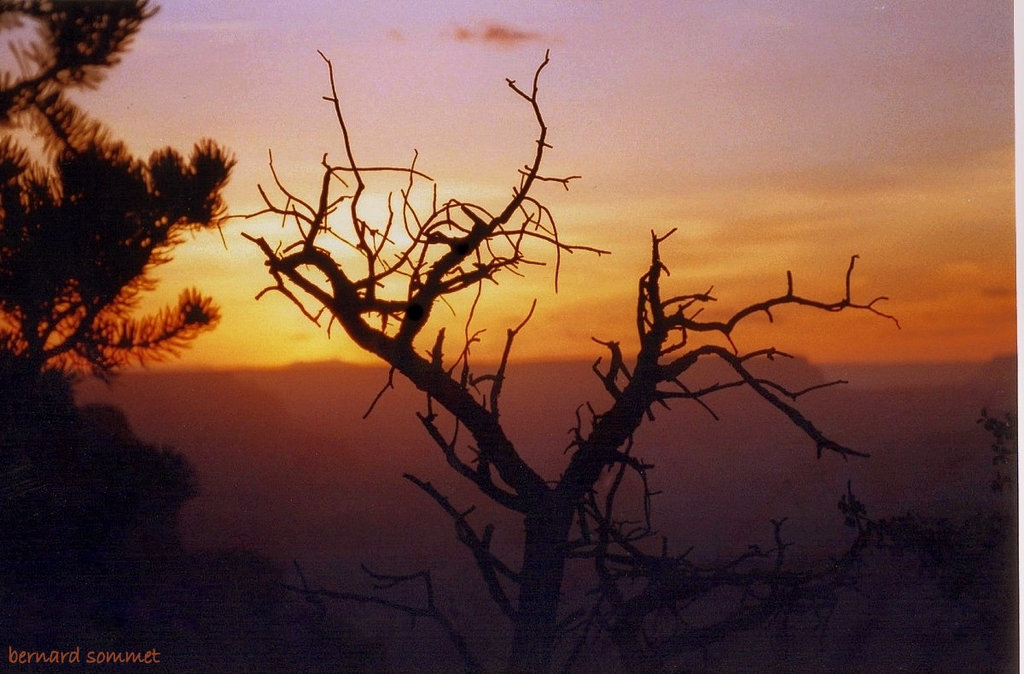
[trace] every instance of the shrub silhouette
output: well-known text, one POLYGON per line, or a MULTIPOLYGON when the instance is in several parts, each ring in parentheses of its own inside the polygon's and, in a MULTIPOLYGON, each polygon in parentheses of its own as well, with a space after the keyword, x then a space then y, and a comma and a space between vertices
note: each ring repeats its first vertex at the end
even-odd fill
POLYGON ((42 377, 33 407, 25 415, 27 423, 43 416, 51 421, 42 428, 30 424, 18 444, 5 447, 0 521, 0 551, 5 589, 20 599, 6 605, 15 612, 4 617, 16 622, 25 603, 40 604, 58 612, 86 610, 78 619, 7 627, 12 635, 29 636, 40 643, 52 638, 56 624, 70 631, 99 622, 117 622, 150 563, 181 555, 175 528, 180 507, 197 492, 194 474, 184 458, 174 451, 140 442, 131 432, 120 413, 112 408, 75 408, 68 379, 52 374, 42 377))
POLYGON ((1000 496, 991 506, 966 513, 920 512, 909 511, 878 519, 871 517, 865 504, 856 497, 851 485, 838 504, 847 525, 858 530, 857 548, 865 553, 877 551, 889 554, 891 559, 906 562, 922 577, 932 582, 948 605, 949 613, 961 611, 965 617, 959 619, 958 638, 980 634, 988 643, 992 664, 1000 666, 1015 661, 1018 648, 1017 530, 1018 522, 1015 482, 1002 472, 1007 465, 1016 473, 1017 439, 1017 421, 1015 413, 1006 413, 1002 417, 992 416, 983 408, 977 422, 991 437, 992 464, 997 467, 990 487, 1000 496))

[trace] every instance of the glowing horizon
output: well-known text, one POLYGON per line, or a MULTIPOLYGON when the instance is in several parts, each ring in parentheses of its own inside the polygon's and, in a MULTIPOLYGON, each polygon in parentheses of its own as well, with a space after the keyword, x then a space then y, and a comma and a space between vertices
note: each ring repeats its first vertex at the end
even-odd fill
MULTIPOLYGON (((600 3, 508 7, 505 3, 378 3, 374 7, 338 8, 326 3, 227 2, 201 10, 165 3, 104 83, 75 97, 141 157, 166 144, 185 150, 202 137, 215 138, 240 159, 226 195, 232 214, 258 210, 257 183, 269 185, 268 149, 285 184, 311 197, 323 151, 340 160, 341 148, 332 112, 321 99, 329 84, 317 48, 332 59, 359 162, 405 166, 418 150, 417 166, 435 178, 440 191, 493 205, 510 192, 535 140, 530 113, 505 85, 506 76, 526 82, 550 46, 553 60, 542 76, 540 94, 553 145, 544 173, 583 176, 568 193, 556 184, 535 194, 551 207, 564 240, 612 251, 610 258, 581 254, 563 258, 557 296, 547 268, 488 289, 474 324, 488 339, 472 351, 477 360, 493 359, 503 346, 505 330, 521 321, 536 297, 538 310, 516 343, 516 360, 591 359, 601 354, 591 337, 631 343, 636 281, 646 268, 650 233, 679 229, 663 248, 672 292, 689 293, 715 288, 715 311, 730 312, 754 300, 783 293, 788 269, 799 292, 826 300, 840 299, 849 258, 859 254, 852 287, 859 302, 889 296, 878 308, 899 318, 903 330, 874 315, 783 311, 761 336, 744 332, 742 347, 774 346, 817 363, 982 360, 1016 352, 1012 8, 1002 2, 923 8, 913 3, 806 4, 753 12, 732 1, 696 6, 665 2, 627 8, 600 3)), ((155 304, 194 284, 220 303, 224 320, 169 366, 226 368, 336 359, 372 363, 336 330, 330 340, 279 295, 252 300, 269 281, 258 253, 241 231, 279 232, 277 221, 230 221, 223 233, 186 242, 156 275, 161 281, 155 304)))

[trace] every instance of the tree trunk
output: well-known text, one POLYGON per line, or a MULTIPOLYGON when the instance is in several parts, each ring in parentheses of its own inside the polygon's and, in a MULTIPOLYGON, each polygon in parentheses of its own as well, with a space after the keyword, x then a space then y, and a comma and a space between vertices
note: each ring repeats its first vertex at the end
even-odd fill
POLYGON ((525 537, 518 608, 514 626, 513 646, 509 662, 509 672, 547 673, 551 670, 562 584, 566 559, 566 544, 573 517, 573 510, 548 498, 525 518, 525 537))

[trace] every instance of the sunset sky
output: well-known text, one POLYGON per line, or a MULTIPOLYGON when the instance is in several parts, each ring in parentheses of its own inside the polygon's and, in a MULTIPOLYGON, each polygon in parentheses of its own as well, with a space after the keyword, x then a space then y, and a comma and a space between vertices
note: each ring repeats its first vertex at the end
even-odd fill
MULTIPOLYGON (((880 307, 898 317, 903 329, 875 316, 780 311, 773 327, 760 317, 736 338, 743 350, 772 345, 818 362, 983 359, 1015 351, 1013 5, 1008 1, 640 2, 273 2, 264 0, 166 1, 101 87, 76 97, 142 157, 167 144, 186 151, 200 137, 214 138, 239 158, 226 198, 233 214, 259 209, 257 182, 269 186, 268 149, 285 184, 313 199, 323 152, 340 164, 344 152, 330 106, 320 98, 330 90, 320 50, 332 60, 357 159, 366 164, 407 165, 418 150, 418 167, 436 179, 440 193, 500 208, 535 148, 530 109, 506 87, 506 76, 526 84, 549 48, 552 60, 540 79, 540 99, 553 144, 544 173, 582 175, 569 192, 548 184, 535 194, 551 207, 564 240, 611 250, 610 258, 577 254, 564 260, 557 296, 549 269, 534 269, 487 291, 473 327, 489 329, 474 354, 483 359, 499 351, 507 328, 519 323, 536 297, 537 312, 517 344, 520 359, 592 358, 602 351, 590 338, 630 340, 637 278, 646 267, 651 231, 679 230, 662 249, 671 293, 701 292, 713 285, 717 301, 709 317, 785 291, 786 270, 793 270, 797 292, 838 301, 850 255, 860 254, 854 277, 854 299, 891 298, 880 307)), ((338 331, 329 339, 277 294, 252 301, 268 280, 259 253, 240 233, 286 238, 276 219, 229 222, 223 234, 190 240, 158 274, 164 299, 193 284, 218 299, 224 318, 219 328, 193 345, 176 367, 272 365, 333 358, 364 360, 338 331)))

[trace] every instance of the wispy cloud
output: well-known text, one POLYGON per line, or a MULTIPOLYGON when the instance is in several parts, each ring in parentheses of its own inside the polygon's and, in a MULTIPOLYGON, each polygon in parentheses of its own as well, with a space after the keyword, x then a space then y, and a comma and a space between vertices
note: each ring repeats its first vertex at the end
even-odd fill
POLYGON ((526 44, 548 39, 545 35, 539 32, 520 29, 506 24, 486 22, 473 27, 458 25, 453 28, 450 34, 457 42, 475 42, 505 48, 514 48, 526 44))

